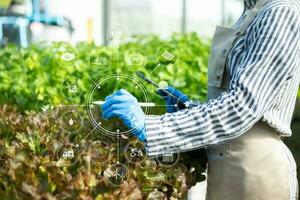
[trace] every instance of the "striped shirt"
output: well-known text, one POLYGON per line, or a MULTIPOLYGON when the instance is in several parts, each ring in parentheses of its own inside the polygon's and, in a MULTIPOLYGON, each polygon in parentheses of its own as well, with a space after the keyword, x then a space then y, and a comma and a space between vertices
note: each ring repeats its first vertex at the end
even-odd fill
MULTIPOLYGON (((240 136, 261 120, 267 123, 283 136, 291 136, 290 124, 292 119, 300 78, 300 5, 299 0, 272 0, 267 2, 249 26, 243 36, 237 40, 230 53, 228 59, 228 70, 230 78, 230 82, 229 89, 221 94, 217 99, 213 99, 190 109, 186 109, 173 113, 168 113, 161 116, 146 116, 146 147, 148 156, 156 156, 166 152, 177 153, 192 150, 233 139, 240 136)), ((256 0, 245 0, 245 10, 253 8, 256 0)), ((243 17, 235 24, 234 28, 239 27, 239 24, 243 17)))

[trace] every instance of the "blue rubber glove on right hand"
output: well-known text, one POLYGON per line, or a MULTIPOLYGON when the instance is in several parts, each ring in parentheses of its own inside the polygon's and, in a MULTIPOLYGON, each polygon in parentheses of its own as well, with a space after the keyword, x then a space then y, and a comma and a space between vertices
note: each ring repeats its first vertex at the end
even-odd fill
POLYGON ((183 103, 187 102, 188 100, 189 102, 189 98, 184 94, 178 90, 170 86, 164 89, 166 90, 175 96, 179 99, 181 100, 179 101, 173 97, 167 95, 164 91, 160 89, 156 92, 165 99, 167 107, 167 112, 170 113, 176 112, 182 109, 185 109, 186 107, 183 103), (182 103, 180 102, 184 102, 182 103))

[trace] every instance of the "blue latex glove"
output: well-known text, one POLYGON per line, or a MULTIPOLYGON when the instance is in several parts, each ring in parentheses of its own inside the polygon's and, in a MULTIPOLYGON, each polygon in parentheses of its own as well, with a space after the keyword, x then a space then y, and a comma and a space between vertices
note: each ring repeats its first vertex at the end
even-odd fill
MULTIPOLYGON (((186 107, 185 105, 176 99, 172 97, 167 95, 163 90, 158 90, 157 93, 165 99, 167 107, 167 111, 168 113, 172 113, 182 109, 185 109, 186 107)), ((175 96, 179 98, 182 102, 186 102, 189 101, 189 98, 184 94, 178 90, 170 86, 166 87, 168 88, 165 88, 167 91, 171 93, 175 96)))
POLYGON ((136 98, 127 91, 123 89, 119 90, 113 94, 105 98, 105 102, 102 106, 102 117, 105 119, 109 119, 113 117, 117 117, 122 120, 125 125, 130 129, 132 129, 133 134, 139 139, 139 140, 144 141, 146 140, 145 135, 145 115, 140 106, 136 98))

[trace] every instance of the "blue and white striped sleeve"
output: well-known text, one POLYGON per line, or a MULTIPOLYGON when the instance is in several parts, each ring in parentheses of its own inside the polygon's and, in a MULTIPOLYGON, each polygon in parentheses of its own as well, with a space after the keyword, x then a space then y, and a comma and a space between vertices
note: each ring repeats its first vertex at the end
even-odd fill
POLYGON ((205 103, 191 109, 187 109, 174 113, 168 113, 161 116, 146 116, 146 147, 148 156, 155 156, 160 155, 165 152, 181 152, 195 149, 235 138, 243 134, 262 118, 263 114, 268 110, 274 101, 285 82, 295 70, 297 53, 299 49, 299 20, 300 22, 299 13, 289 6, 277 5, 262 12, 255 24, 256 28, 251 36, 250 42, 242 61, 233 74, 228 91, 223 93, 216 99, 211 100, 205 103))

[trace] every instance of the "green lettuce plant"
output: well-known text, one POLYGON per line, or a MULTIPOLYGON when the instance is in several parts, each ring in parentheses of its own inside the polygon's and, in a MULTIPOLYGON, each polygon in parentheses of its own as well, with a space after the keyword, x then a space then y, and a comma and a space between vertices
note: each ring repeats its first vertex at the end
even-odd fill
MULTIPOLYGON (((154 35, 140 36, 134 36, 117 48, 109 46, 97 46, 91 43, 79 43, 75 45, 61 42, 48 44, 44 43, 34 44, 25 49, 10 45, 0 50, 0 105, 0 166, 0 195, 2 199, 125 199, 182 199, 186 196, 188 188, 205 178, 202 174, 206 168, 205 150, 201 150, 180 154, 180 158, 176 165, 169 167, 162 166, 154 159, 147 158, 139 163, 130 163, 126 158, 124 147, 131 142, 138 142, 132 137, 123 135, 120 139, 96 132, 92 134, 93 128, 88 120, 84 107, 75 107, 71 105, 85 105, 90 87, 101 78, 111 74, 125 74, 136 79, 135 71, 141 71, 159 83, 166 83, 180 89, 194 99, 202 101, 206 98, 207 65, 209 50, 209 41, 205 42, 194 33, 190 34, 175 34, 166 40, 154 35), (76 134, 68 134, 64 131, 61 112, 62 108, 68 108, 76 110, 83 118, 82 125, 76 134), (110 168, 119 162, 123 164, 128 168, 128 179, 117 186, 110 184, 104 175, 111 173, 110 168), (58 156, 62 146, 76 147, 76 162, 71 164, 58 156), (100 155, 93 158, 93 154, 90 149, 95 142, 105 142, 108 146, 99 147, 100 153, 109 148, 109 158, 103 163, 100 155), (77 82, 80 92, 70 98, 63 87, 69 86, 71 82, 77 82), (160 58, 160 54, 164 48, 173 53, 176 60, 169 62, 160 58), (41 112, 39 102, 48 100, 54 106, 47 112, 41 112), (130 58, 137 55, 140 60, 136 63, 130 63, 130 58)), ((97 98, 102 99, 108 94, 122 87, 133 93, 138 98, 143 98, 142 93, 135 88, 130 81, 118 85, 114 81, 106 83, 104 91, 97 93, 97 98)), ((149 101, 159 104, 165 103, 156 94, 154 88, 148 85, 143 85, 149 96, 149 101)), ((165 112, 165 107, 158 107, 150 111, 154 114, 160 114, 165 112)), ((116 126, 112 122, 110 126, 116 126)))

